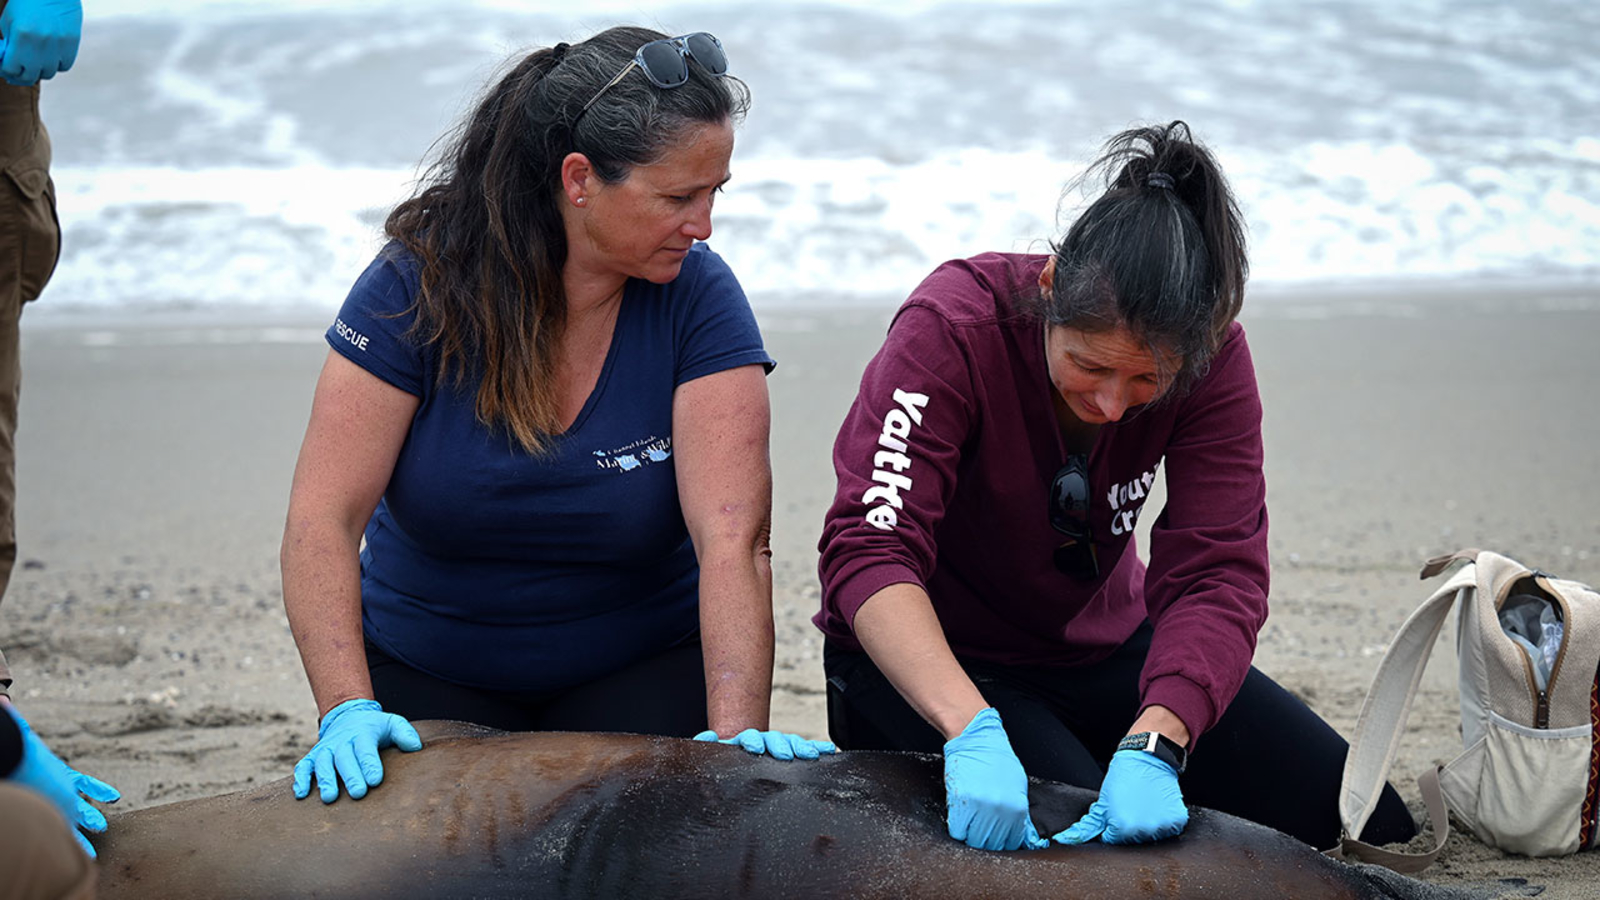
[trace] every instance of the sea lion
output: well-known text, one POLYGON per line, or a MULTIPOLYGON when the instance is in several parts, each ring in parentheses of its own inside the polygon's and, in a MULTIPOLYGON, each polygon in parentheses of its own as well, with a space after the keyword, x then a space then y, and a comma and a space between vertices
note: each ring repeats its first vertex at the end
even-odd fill
MULTIPOLYGON (((719 744, 629 735, 562 733, 505 733, 457 723, 418 723, 426 748, 414 753, 385 752, 385 781, 362 800, 295 801, 287 778, 255 789, 116 815, 99 845, 101 898, 250 898, 309 897, 764 898, 1090 898, 1143 897, 1248 900, 1397 898, 1437 900, 1461 895, 1372 867, 1333 861, 1278 831, 1197 807, 1181 837, 1141 847, 1089 845, 1010 853, 977 851, 947 837, 941 764, 938 756, 851 751, 808 762, 782 762, 719 744)), ((1035 780, 1029 791, 1039 833, 1052 834, 1076 820, 1095 798, 1091 791, 1035 780)))

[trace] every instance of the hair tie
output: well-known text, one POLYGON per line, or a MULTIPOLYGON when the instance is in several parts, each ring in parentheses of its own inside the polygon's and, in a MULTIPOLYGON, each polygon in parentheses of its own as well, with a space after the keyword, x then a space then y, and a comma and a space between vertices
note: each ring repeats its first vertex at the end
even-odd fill
POLYGON ((1176 184, 1170 174, 1163 172, 1151 172, 1147 177, 1147 184, 1151 187, 1169 190, 1173 190, 1176 184))
POLYGON ((567 42, 561 42, 552 47, 552 58, 557 65, 563 60, 570 46, 567 42))

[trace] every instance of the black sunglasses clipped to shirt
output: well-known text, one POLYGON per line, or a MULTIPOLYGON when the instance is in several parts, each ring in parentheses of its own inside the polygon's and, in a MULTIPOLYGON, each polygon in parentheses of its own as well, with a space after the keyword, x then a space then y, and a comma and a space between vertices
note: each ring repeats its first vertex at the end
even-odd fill
POLYGON ((1099 567, 1089 519, 1090 494, 1087 455, 1073 453, 1052 479, 1049 496, 1049 514, 1052 527, 1068 539, 1053 551, 1053 561, 1059 572, 1082 580, 1093 580, 1099 576, 1099 567))
POLYGON ((651 83, 662 89, 676 88, 686 83, 689 77, 688 60, 692 59, 712 76, 724 76, 728 70, 727 56, 719 40, 705 31, 680 36, 652 41, 640 47, 631 61, 584 105, 579 115, 584 113, 608 90, 617 84, 635 67, 639 68, 651 83))

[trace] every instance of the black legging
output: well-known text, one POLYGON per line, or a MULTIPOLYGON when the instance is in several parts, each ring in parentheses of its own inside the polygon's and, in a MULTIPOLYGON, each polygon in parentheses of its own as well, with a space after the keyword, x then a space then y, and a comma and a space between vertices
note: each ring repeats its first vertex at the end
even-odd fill
MULTIPOLYGON (((1336 800, 1348 743, 1310 708, 1252 666, 1241 689, 1215 726, 1202 736, 1179 783, 1187 803, 1216 809, 1275 828, 1323 850, 1335 846, 1341 833, 1336 800)), ((986 700, 999 712, 1015 752, 1029 775, 1097 790, 1114 749, 1138 712, 1138 678, 1149 648, 1152 630, 1147 622, 1107 660, 1080 667, 1007 666, 966 659, 959 660, 986 700)), ((942 752, 944 738, 906 703, 866 654, 825 646, 830 736, 841 748, 942 752)), ((1393 787, 1386 785, 1377 809, 1364 828, 1362 840, 1378 844, 1409 840, 1416 832, 1415 822, 1393 787)))
POLYGON ((510 731, 596 731, 691 737, 706 729, 706 696, 701 647, 697 639, 594 681, 555 693, 531 693, 488 691, 451 683, 417 670, 387 655, 367 640, 366 655, 376 699, 386 711, 414 720, 429 719, 459 720, 510 731))

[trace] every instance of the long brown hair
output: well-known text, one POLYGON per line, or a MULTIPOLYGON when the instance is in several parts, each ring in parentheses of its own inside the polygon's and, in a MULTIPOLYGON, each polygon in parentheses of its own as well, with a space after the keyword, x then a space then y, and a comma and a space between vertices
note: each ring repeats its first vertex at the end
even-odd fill
POLYGON ((521 58, 486 93, 469 117, 441 141, 442 150, 428 169, 417 192, 391 211, 384 231, 420 261, 421 289, 412 306, 417 315, 409 336, 438 353, 437 384, 457 387, 478 378, 475 409, 479 422, 503 427, 528 454, 540 454, 562 426, 555 389, 555 354, 565 329, 567 304, 562 274, 568 251, 558 200, 561 162, 570 151, 586 155, 604 182, 623 182, 633 167, 661 160, 686 130, 704 123, 737 122, 748 108, 748 91, 738 79, 712 76, 690 62, 688 83, 672 89, 658 89, 639 72, 630 72, 585 111, 584 104, 631 61, 640 45, 666 36, 644 28, 614 27, 577 44, 538 49, 521 58))

